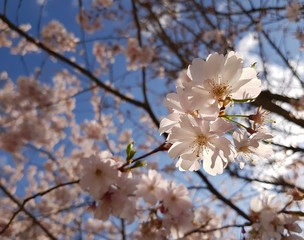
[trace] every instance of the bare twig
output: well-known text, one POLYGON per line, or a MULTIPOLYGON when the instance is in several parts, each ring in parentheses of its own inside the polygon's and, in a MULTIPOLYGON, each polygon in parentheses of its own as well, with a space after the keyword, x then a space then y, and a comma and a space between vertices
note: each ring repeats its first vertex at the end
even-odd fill
MULTIPOLYGON (((32 219, 34 223, 40 227, 50 239, 54 240, 58 239, 52 234, 51 234, 47 228, 43 226, 43 224, 30 212, 25 208, 24 209, 24 205, 17 200, 14 196, 14 195, 9 192, 6 188, 7 187, 3 186, 0 182, 0 188, 13 202, 17 204, 20 210, 21 212, 21 210, 32 219)), ((0 233, 1 234, 8 228, 9 224, 5 226, 4 229, 1 230, 0 233)))
POLYGON ((203 180, 210 191, 213 194, 220 200, 237 212, 238 214, 250 222, 252 222, 249 216, 242 210, 237 206, 230 201, 230 200, 226 198, 218 191, 216 189, 211 183, 205 175, 200 171, 196 171, 195 173, 203 180))
MULTIPOLYGON (((19 207, 13 214, 9 221, 0 232, 0 234, 4 233, 8 228, 14 219, 18 214, 19 212, 23 211, 34 220, 34 222, 38 225, 43 229, 44 227, 39 221, 37 224, 33 218, 33 217, 36 219, 32 214, 25 209, 25 204, 29 201, 39 196, 42 196, 56 189, 60 188, 64 186, 71 185, 77 183, 79 183, 79 180, 75 180, 73 181, 60 184, 59 184, 53 187, 43 191, 37 193, 23 200, 23 201, 21 204, 17 199, 16 200, 12 194, 10 194, 6 188, 0 184, 0 186, 1 190, 5 192, 19 207)), ((49 234, 46 231, 47 235, 49 234)), ((51 239, 55 239, 57 238, 53 238, 51 239)))

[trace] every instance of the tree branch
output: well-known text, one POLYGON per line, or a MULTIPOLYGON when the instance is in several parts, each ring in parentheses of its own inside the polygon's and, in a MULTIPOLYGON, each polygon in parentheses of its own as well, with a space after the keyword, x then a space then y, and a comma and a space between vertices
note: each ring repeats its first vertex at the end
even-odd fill
POLYGON ((64 56, 50 49, 45 45, 41 42, 39 40, 35 39, 23 31, 6 17, 2 14, 0 14, 0 18, 3 22, 7 24, 9 28, 16 32, 23 37, 29 42, 32 43, 52 56, 61 61, 65 63, 71 67, 77 70, 94 82, 100 87, 106 91, 118 97, 123 100, 132 104, 136 106, 146 110, 146 105, 143 103, 139 101, 122 94, 118 90, 114 89, 102 82, 89 71, 76 63, 70 60, 64 56))
MULTIPOLYGON (((77 183, 79 183, 79 180, 75 180, 73 181, 60 184, 41 192, 39 192, 23 200, 23 202, 21 203, 16 199, 15 199, 13 195, 11 195, 5 187, 0 184, 0 188, 16 203, 19 207, 13 214, 9 221, 0 232, 0 234, 4 233, 8 228, 14 219, 18 214, 19 212, 23 211, 32 218, 31 215, 27 214, 29 213, 25 208, 25 204, 29 201, 39 196, 42 196, 56 189, 60 188, 64 186, 71 185, 77 183)), ((41 224, 41 226, 38 224, 41 228, 43 227, 41 224)), ((37 224, 35 221, 34 222, 37 224)))
MULTIPOLYGON (((38 221, 36 217, 25 208, 24 209, 24 204, 21 204, 0 182, 0 188, 12 201, 18 205, 20 210, 17 211, 21 211, 21 210, 32 219, 34 223, 40 227, 50 239, 54 240, 58 239, 56 237, 51 234, 47 228, 43 226, 43 224, 38 221)), ((7 228, 8 226, 1 230, 0 234, 4 232, 7 228)))
POLYGON ((212 193, 220 200, 237 212, 237 213, 250 222, 252 222, 250 218, 245 212, 235 205, 228 199, 223 196, 220 192, 218 192, 205 175, 200 171, 196 171, 195 173, 204 181, 211 193, 212 193))

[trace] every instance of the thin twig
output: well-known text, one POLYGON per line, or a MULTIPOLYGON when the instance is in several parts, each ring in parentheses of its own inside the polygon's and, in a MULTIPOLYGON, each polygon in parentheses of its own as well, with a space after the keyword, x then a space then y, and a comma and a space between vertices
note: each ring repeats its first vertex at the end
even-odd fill
POLYGON ((32 43, 52 56, 61 61, 67 64, 74 69, 79 71, 84 75, 94 82, 100 87, 106 91, 120 98, 121 99, 134 105, 141 108, 146 109, 146 105, 143 103, 139 101, 129 97, 119 92, 118 90, 111 87, 102 82, 89 71, 66 57, 50 49, 45 45, 41 42, 39 40, 35 39, 23 31, 17 26, 13 23, 5 16, 2 14, 0 14, 0 19, 7 24, 9 28, 16 32, 23 37, 29 42, 32 43))
MULTIPOLYGON (((24 208, 23 204, 20 203, 0 182, 0 188, 13 202, 17 204, 20 210, 21 212, 21 210, 32 219, 34 223, 38 225, 45 233, 50 239, 54 240, 58 239, 56 237, 51 234, 47 228, 43 226, 43 224, 39 221, 37 219, 34 215, 25 208, 24 208)), ((7 225, 0 231, 0 235, 1 234, 7 229, 9 225, 7 225)))
MULTIPOLYGON (((60 184, 59 184, 53 187, 43 191, 37 193, 23 200, 23 202, 21 203, 16 199, 15 199, 13 195, 11 195, 0 183, 0 188, 16 203, 19 207, 13 214, 9 221, 0 232, 0 234, 4 233, 10 225, 19 212, 23 211, 30 216, 32 219, 31 215, 28 214, 29 213, 25 208, 25 204, 29 201, 39 196, 42 196, 56 189, 60 188, 64 186, 71 185, 77 183, 79 183, 79 180, 75 180, 73 181, 60 184)), ((43 227, 40 223, 40 225, 38 224, 41 228, 43 227)))
POLYGON ((204 181, 211 193, 212 193, 220 200, 237 212, 237 213, 250 222, 252 222, 249 216, 242 210, 234 204, 228 199, 223 196, 220 192, 215 189, 215 188, 204 174, 200 171, 196 171, 195 173, 204 181))

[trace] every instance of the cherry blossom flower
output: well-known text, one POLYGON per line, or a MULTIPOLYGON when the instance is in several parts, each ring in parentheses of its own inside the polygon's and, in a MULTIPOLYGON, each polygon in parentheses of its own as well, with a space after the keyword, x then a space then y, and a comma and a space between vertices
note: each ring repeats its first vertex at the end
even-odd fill
POLYGON ((188 77, 187 72, 187 70, 183 70, 178 73, 178 77, 176 81, 176 87, 178 88, 182 88, 182 89, 186 88, 188 84, 192 82, 192 80, 188 77))
POLYGON ((163 205, 165 209, 165 213, 169 213, 170 215, 175 217, 179 217, 182 211, 183 212, 186 208, 186 210, 190 210, 192 207, 192 203, 189 197, 189 193, 187 189, 184 185, 181 184, 177 185, 173 182, 172 182, 167 185, 167 188, 161 190, 161 196, 163 203, 163 205))
POLYGON ((156 204, 157 201, 161 199, 161 191, 167 186, 167 182, 162 179, 161 175, 154 170, 149 170, 148 174, 147 175, 143 175, 141 179, 137 185, 136 195, 139 197, 143 197, 144 201, 152 205, 156 204))
POLYGON ((286 8, 287 12, 286 15, 290 21, 295 22, 299 20, 299 16, 300 10, 302 6, 299 2, 295 1, 291 2, 286 8))
POLYGON ((96 59, 100 66, 102 71, 108 71, 108 65, 109 63, 113 64, 115 61, 115 54, 117 54, 121 52, 122 51, 119 45, 115 45, 112 47, 106 45, 101 43, 95 43, 93 47, 93 53, 96 57, 96 59))
POLYGON ((46 46, 55 51, 62 52, 71 51, 75 51, 76 45, 76 44, 78 40, 74 35, 73 33, 69 33, 61 23, 55 20, 54 20, 50 22, 43 28, 41 33, 43 42, 46 46))
POLYGON ((6 23, 4 23, 1 19, 0 22, 0 47, 10 47, 12 44, 13 43, 11 39, 17 37, 17 34, 9 29, 9 28, 6 23))
POLYGON ((101 7, 107 8, 112 6, 113 2, 113 0, 94 0, 96 1, 92 4, 96 5, 96 7, 100 6, 101 7))
POLYGON ((95 199, 99 199, 108 191, 109 187, 117 181, 118 177, 118 172, 115 168, 116 162, 110 158, 113 156, 108 152, 104 151, 97 155, 93 155, 87 158, 84 158, 80 160, 79 164, 82 169, 81 172, 80 185, 83 189, 88 191, 95 199))
POLYGON ((131 174, 123 174, 117 179, 116 183, 109 186, 108 191, 99 197, 98 205, 94 212, 94 216, 99 219, 103 220, 107 220, 111 214, 112 215, 117 216, 128 220, 129 223, 132 223, 134 220, 136 210, 135 205, 136 201, 134 200, 137 180, 133 178, 131 174))
POLYGON ((204 41, 209 42, 214 41, 215 43, 222 44, 225 42, 225 34, 223 30, 214 29, 216 30, 212 30, 204 32, 203 37, 204 41))
POLYGON ((164 220, 163 218, 162 225, 164 226, 168 233, 167 235, 172 237, 174 239, 179 239, 183 237, 185 233, 193 229, 193 225, 192 223, 194 215, 192 211, 190 211, 187 209, 183 209, 180 213, 178 217, 176 216, 172 216, 169 214, 165 215, 164 220))
POLYGON ((24 39, 21 39, 16 47, 11 48, 11 53, 17 55, 26 55, 27 53, 31 53, 36 52, 36 53, 40 52, 40 49, 34 44, 29 42, 24 39))
POLYGON ((201 95, 201 100, 205 104, 196 104, 191 101, 191 93, 185 89, 184 90, 178 87, 177 89, 177 93, 172 93, 168 94, 165 101, 164 100, 164 105, 173 112, 168 115, 161 121, 159 129, 160 133, 166 132, 170 132, 171 128, 177 125, 180 120, 180 116, 186 115, 190 117, 199 118, 204 118, 213 119, 213 120, 217 117, 219 112, 217 107, 213 105, 209 104, 208 100, 201 95))
POLYGON ((273 153, 271 145, 263 143, 263 140, 268 140, 274 137, 270 133, 262 132, 260 131, 251 135, 249 135, 247 131, 243 129, 239 129, 233 133, 233 137, 238 156, 239 156, 248 160, 252 155, 256 155, 264 158, 268 157, 273 153))
POLYGON ((256 78, 257 74, 254 68, 248 67, 243 69, 243 60, 236 52, 229 52, 226 56, 218 54, 217 53, 209 55, 205 61, 201 59, 194 59, 188 70, 188 76, 196 83, 194 91, 201 92, 208 92, 211 98, 220 102, 228 98, 239 99, 252 99, 257 97, 261 91, 261 81, 256 78))
POLYGON ((170 148, 168 152, 171 157, 181 157, 177 164, 181 169, 193 171, 198 170, 200 166, 200 160, 206 161, 205 166, 205 170, 214 175, 214 172, 207 168, 207 166, 217 169, 215 172, 221 172, 228 162, 234 160, 235 154, 235 150, 230 141, 223 136, 225 132, 232 129, 232 125, 229 123, 221 119, 217 119, 216 121, 208 121, 201 119, 190 119, 188 116, 182 117, 178 127, 174 127, 171 129, 171 133, 168 137, 167 141, 173 144, 170 148))
POLYGON ((248 119, 252 121, 253 121, 253 130, 256 130, 261 127, 265 127, 264 126, 267 122, 271 122, 270 118, 269 120, 269 115, 270 113, 262 108, 262 106, 259 106, 256 113, 252 115, 249 115, 248 119))
POLYGON ((146 46, 142 47, 139 46, 137 39, 131 37, 128 41, 127 50, 126 48, 125 53, 128 63, 127 69, 133 71, 137 70, 139 66, 141 67, 146 66, 151 62, 154 54, 152 49, 146 46))
POLYGON ((101 15, 99 14, 92 14, 91 12, 83 10, 82 8, 79 15, 77 15, 77 21, 85 31, 91 34, 102 28, 101 19, 101 15))
MULTIPOLYGON (((207 209, 203 206, 196 209, 198 210, 194 212, 194 221, 193 219, 194 228, 201 228, 203 225, 204 232, 199 231, 190 235, 189 235, 184 239, 187 240, 213 240, 224 239, 224 237, 221 231, 207 231, 210 229, 217 229, 221 227, 223 223, 222 219, 217 215, 209 209, 207 209)), ((237 239, 237 237, 233 238, 234 237, 232 232, 230 232, 228 236, 232 239, 237 239)))
POLYGON ((249 234, 251 238, 264 240, 273 239, 279 240, 284 239, 304 239, 297 235, 296 234, 297 238, 288 238, 295 233, 302 233, 300 226, 295 222, 299 220, 298 217, 288 215, 280 212, 281 208, 279 202, 275 202, 274 199, 277 197, 274 195, 265 195, 260 198, 253 198, 250 205, 252 212, 251 216, 254 222, 252 229, 249 234))
POLYGON ((83 129, 87 138, 91 139, 100 140, 104 139, 104 136, 103 127, 99 122, 92 120, 94 121, 85 121, 83 125, 83 129))
POLYGON ((163 228, 161 219, 152 219, 149 221, 145 222, 140 225, 140 227, 139 231, 136 236, 135 239, 140 240, 149 240, 162 239, 166 239, 166 237, 168 234, 168 233, 164 227, 163 228))

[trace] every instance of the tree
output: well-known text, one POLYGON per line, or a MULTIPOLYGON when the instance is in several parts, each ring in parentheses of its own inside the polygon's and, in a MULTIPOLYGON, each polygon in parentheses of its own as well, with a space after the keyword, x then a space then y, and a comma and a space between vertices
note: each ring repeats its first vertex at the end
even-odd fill
POLYGON ((303 239, 303 158, 304 111, 303 76, 303 59, 304 33, 300 26, 303 21, 304 4, 297 1, 249 1, 227 0, 219 2, 191 0, 187 1, 145 0, 116 1, 112 0, 72 1, 23 0, 13 1, 2 0, 0 11, 1 80, 0 99, 1 119, 0 145, 2 156, 0 163, 0 236, 4 239, 303 239))

